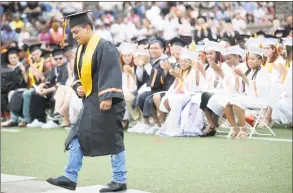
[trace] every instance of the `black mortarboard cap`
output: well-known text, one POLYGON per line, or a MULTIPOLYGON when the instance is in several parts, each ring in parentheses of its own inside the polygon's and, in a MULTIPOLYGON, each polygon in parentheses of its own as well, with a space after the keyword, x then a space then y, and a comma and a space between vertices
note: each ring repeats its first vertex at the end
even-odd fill
POLYGON ((74 48, 74 45, 73 44, 69 44, 64 47, 64 52, 68 52, 74 48))
POLYGON ((42 49, 42 57, 46 59, 47 58, 51 56, 51 51, 49 50, 42 49))
POLYGON ((58 55, 64 55, 64 49, 60 48, 56 48, 58 49, 54 49, 52 52, 52 56, 54 57, 58 55))
POLYGON ((260 36, 265 36, 267 34, 261 30, 255 33, 257 34, 255 35, 260 36))
POLYGON ((20 49, 24 51, 27 51, 29 47, 27 44, 23 44, 20 49))
POLYGON ((164 52, 167 46, 167 43, 165 39, 159 36, 154 36, 149 39, 149 44, 159 43, 164 49, 164 52))
POLYGON ((177 45, 183 47, 187 46, 186 45, 186 42, 183 40, 177 37, 176 37, 172 39, 171 39, 169 43, 172 45, 170 46, 177 45))
POLYGON ((137 41, 138 45, 147 45, 149 43, 147 38, 141 38, 143 39, 138 39, 137 41))
POLYGON ((9 54, 7 55, 12 54, 18 54, 20 51, 21 50, 17 47, 13 47, 9 48, 7 52, 9 54))
POLYGON ((86 24, 91 24, 93 23, 92 20, 88 14, 88 12, 92 12, 92 10, 88 10, 86 11, 73 14, 71 14, 66 16, 65 15, 63 19, 68 19, 69 21, 69 27, 72 28, 79 25, 86 24))
POLYGON ((42 44, 41 43, 37 43, 37 44, 30 45, 29 48, 30 53, 31 53, 36 50, 41 50, 41 46, 42 44))
POLYGON ((184 45, 189 45, 192 41, 192 37, 190 36, 186 36, 180 35, 179 38, 186 44, 184 45))
POLYGON ((279 37, 277 38, 282 38, 287 36, 287 31, 285 30, 276 30, 274 34, 274 36, 279 37))
POLYGON ((46 45, 46 48, 52 50, 53 50, 59 47, 59 45, 54 43, 50 43, 46 45))

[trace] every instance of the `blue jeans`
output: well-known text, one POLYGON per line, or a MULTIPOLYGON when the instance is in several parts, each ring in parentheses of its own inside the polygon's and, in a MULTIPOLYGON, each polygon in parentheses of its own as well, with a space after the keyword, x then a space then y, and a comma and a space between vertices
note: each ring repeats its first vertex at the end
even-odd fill
MULTIPOLYGON (((77 183, 78 177, 78 173, 80 170, 82 166, 82 162, 83 156, 82 152, 80 148, 80 144, 77 138, 73 138, 69 145, 69 161, 67 166, 63 175, 73 182, 77 183)), ((126 160, 125 151, 123 151, 119 153, 114 155, 111 155, 112 173, 112 181, 123 184, 126 183, 126 160)))
POLYGON ((31 122, 30 109, 31 96, 35 93, 35 89, 34 88, 30 88, 32 89, 26 90, 23 92, 23 112, 24 120, 26 123, 30 123, 31 122))

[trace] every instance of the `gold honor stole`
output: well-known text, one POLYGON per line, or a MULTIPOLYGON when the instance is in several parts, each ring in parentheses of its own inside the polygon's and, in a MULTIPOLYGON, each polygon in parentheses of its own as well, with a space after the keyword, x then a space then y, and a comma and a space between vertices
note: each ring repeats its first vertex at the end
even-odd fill
POLYGON ((101 38, 98 34, 94 34, 87 45, 84 56, 82 62, 81 70, 79 70, 79 60, 81 56, 81 51, 83 47, 83 45, 78 47, 77 60, 76 66, 77 64, 77 69, 78 75, 82 85, 86 97, 87 97, 91 94, 92 90, 92 60, 94 52, 101 38))
MULTIPOLYGON (((28 87, 31 88, 34 86, 35 82, 34 74, 33 73, 31 67, 30 68, 28 74, 28 83, 29 81, 28 87)), ((32 65, 42 72, 43 72, 44 64, 44 60, 45 59, 41 58, 41 61, 37 63, 36 62, 32 64, 32 65)))

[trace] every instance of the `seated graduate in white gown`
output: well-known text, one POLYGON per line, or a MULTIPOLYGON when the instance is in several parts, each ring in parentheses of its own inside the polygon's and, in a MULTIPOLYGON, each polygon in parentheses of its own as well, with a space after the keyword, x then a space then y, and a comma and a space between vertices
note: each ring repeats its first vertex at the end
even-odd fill
POLYGON ((269 75, 267 71, 262 68, 263 56, 263 50, 257 47, 248 47, 248 61, 247 59, 249 69, 244 73, 240 70, 236 68, 234 72, 241 77, 244 82, 244 91, 245 95, 233 97, 230 102, 229 102, 225 111, 225 115, 230 124, 233 128, 233 132, 231 134, 231 138, 247 138, 249 133, 248 132, 248 128, 245 127, 245 112, 246 108, 250 107, 267 105, 269 100, 269 95, 271 84, 271 80, 269 75), (238 120, 238 125, 235 120, 234 113, 236 115, 238 120))
POLYGON ((284 90, 281 94, 276 101, 278 102, 276 103, 272 103, 272 107, 273 109, 272 114, 272 118, 273 120, 277 120, 284 124, 289 124, 289 127, 292 127, 292 61, 285 80, 284 85, 284 90))
MULTIPOLYGON (((270 96, 273 104, 277 97, 278 98, 280 93, 284 90, 284 83, 288 69, 289 65, 291 61, 287 61, 283 60, 281 56, 279 54, 277 49, 280 44, 279 45, 278 39, 274 38, 268 38, 263 41, 262 45, 265 52, 265 64, 264 66, 270 74, 272 81, 271 95, 270 96)), ((264 113, 263 124, 262 123, 257 127, 262 127, 266 124, 272 126, 274 122, 273 123, 272 116, 272 110, 273 110, 271 106, 269 106, 264 113)), ((293 53, 292 52, 292 37, 288 37, 283 39, 283 44, 286 48, 287 55, 289 59, 290 60, 290 53, 293 53)), ((291 54, 291 58, 292 58, 292 54, 291 54)))
MULTIPOLYGON (((225 64, 224 62, 221 70, 217 72, 221 78, 220 85, 222 89, 222 93, 216 93, 212 96, 208 102, 207 107, 214 113, 218 116, 222 117, 224 112, 224 110, 229 102, 232 98, 238 96, 243 93, 242 81, 240 77, 234 73, 234 69, 236 68, 241 70, 241 66, 239 66, 240 62, 244 59, 246 55, 246 51, 242 49, 238 46, 233 46, 226 48, 224 52, 223 51, 223 56, 225 60, 225 64)), ((208 133, 215 133, 215 128, 208 128, 210 129, 205 132, 208 133)), ((207 136, 211 136, 209 135, 204 135, 207 136)))
POLYGON ((122 42, 119 47, 120 55, 120 60, 122 71, 122 88, 124 95, 126 103, 126 109, 123 120, 122 124, 124 129, 128 129, 129 121, 132 120, 137 120, 139 117, 139 113, 138 109, 134 109, 130 106, 135 98, 135 96, 133 93, 137 90, 136 79, 135 68, 133 59, 133 55, 132 55, 136 49, 136 44, 124 42, 122 42))
MULTIPOLYGON (((169 111, 164 107, 166 106, 170 107, 170 111, 168 116, 165 122, 159 131, 159 134, 163 136, 177 136, 196 135, 198 128, 193 128, 194 134, 191 127, 187 134, 180 126, 180 121, 182 108, 184 107, 191 98, 190 93, 197 92, 195 91, 200 90, 199 85, 200 79, 204 80, 199 71, 195 69, 193 65, 193 61, 196 60, 196 53, 191 51, 186 50, 182 50, 180 56, 180 69, 176 68, 170 72, 176 77, 176 78, 173 84, 163 98, 161 103, 161 107, 160 107, 162 111, 169 111)), ((197 121, 200 129, 203 127, 203 117, 202 112, 197 121)))
POLYGON ((200 107, 203 111, 204 112, 208 122, 208 129, 206 129, 214 132, 207 132, 203 135, 200 136, 204 137, 209 136, 214 136, 215 134, 214 129, 217 125, 217 120, 214 120, 215 115, 207 106, 209 99, 216 93, 222 92, 221 76, 219 74, 221 71, 223 67, 222 60, 222 54, 220 54, 224 51, 224 47, 222 44, 215 42, 211 41, 207 41, 205 45, 205 49, 206 57, 207 64, 205 68, 205 77, 206 83, 204 91, 202 94, 200 99, 196 101, 192 101, 195 102, 200 103, 200 107))

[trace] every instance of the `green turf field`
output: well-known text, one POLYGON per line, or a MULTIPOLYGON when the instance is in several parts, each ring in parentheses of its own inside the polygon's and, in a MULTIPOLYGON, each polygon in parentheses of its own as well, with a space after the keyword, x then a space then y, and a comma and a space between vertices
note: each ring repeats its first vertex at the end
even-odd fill
MULTIPOLYGON (((129 188, 157 193, 256 193, 292 193, 292 142, 253 140, 229 140, 220 137, 206 138, 164 138, 146 135, 125 133, 125 140, 127 151, 128 183, 129 188)), ((28 128, 16 133, 1 132, 1 173, 37 177, 41 179, 62 174, 64 168, 67 162, 67 154, 63 152, 67 131, 59 129, 50 130, 34 129, 28 128)), ((111 169, 109 157, 97 157, 95 158, 85 158, 79 179, 79 186, 83 186, 108 183, 111 178, 111 169)), ((292 129, 275 129, 278 138, 292 139, 292 129)))

